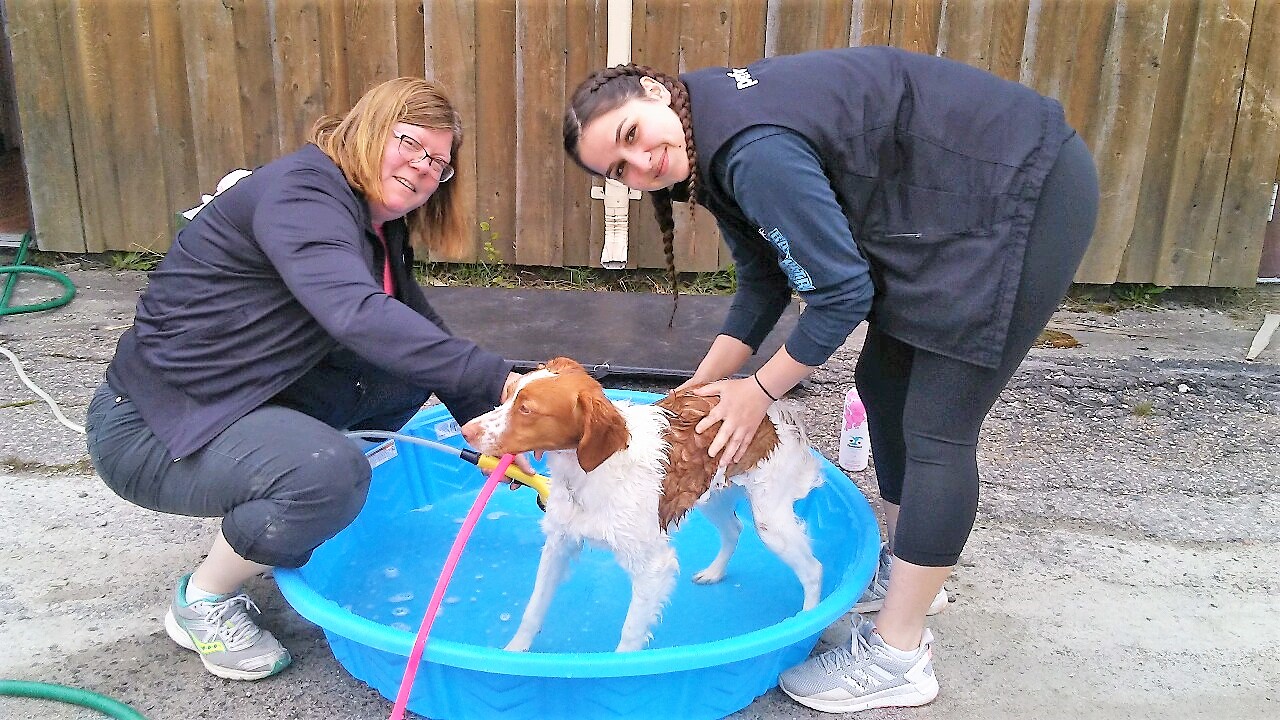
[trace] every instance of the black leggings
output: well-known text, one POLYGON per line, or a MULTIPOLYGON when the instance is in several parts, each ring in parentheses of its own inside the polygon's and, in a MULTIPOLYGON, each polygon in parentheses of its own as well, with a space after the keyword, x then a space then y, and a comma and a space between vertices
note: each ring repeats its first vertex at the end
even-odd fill
POLYGON ((955 566, 976 518, 979 484, 975 447, 984 418, 1064 296, 1087 247, 1095 225, 1099 195, 1095 167, 1088 150, 1078 135, 1066 142, 1044 184, 1028 238, 1022 274, 1004 352, 997 368, 984 368, 919 349, 870 328, 855 370, 855 383, 867 407, 873 458, 882 499, 900 507, 893 545, 895 556, 913 564, 934 567, 955 566))
MULTIPOLYGON (((86 426, 88 448, 97 472, 118 496, 141 507, 179 515, 223 518, 221 528, 230 546, 243 558, 268 566, 299 567, 308 560, 313 549, 348 525, 364 506, 372 471, 358 444, 345 436, 343 432, 303 412, 274 404, 265 404, 237 420, 200 450, 176 462, 140 415, 130 398, 101 383, 87 411, 86 426)), ((359 400, 347 410, 351 429, 399 430, 426 401, 430 393, 398 382, 367 382, 359 400)))

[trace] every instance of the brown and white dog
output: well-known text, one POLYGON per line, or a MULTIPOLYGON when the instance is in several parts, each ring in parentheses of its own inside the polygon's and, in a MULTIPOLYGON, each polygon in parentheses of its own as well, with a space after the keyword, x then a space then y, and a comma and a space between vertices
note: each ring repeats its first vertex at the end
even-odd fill
POLYGON ((819 469, 801 426, 782 403, 772 405, 740 463, 718 472, 717 461, 706 454, 715 429, 699 435, 693 429, 719 400, 685 391, 671 394, 652 406, 610 401, 599 383, 571 358, 557 358, 523 376, 505 404, 467 423, 461 430, 469 443, 480 452, 495 455, 546 450, 551 479, 543 528, 546 537, 531 598, 508 650, 526 651, 541 628, 552 596, 584 541, 608 548, 631 579, 632 597, 616 651, 642 650, 651 637, 650 632, 674 586, 679 564, 667 533, 696 505, 720 533, 721 549, 711 565, 692 576, 695 583, 710 584, 722 579, 743 527, 733 508, 745 493, 762 542, 797 574, 804 591, 803 609, 810 609, 819 601, 822 569, 793 505, 820 483, 819 469))

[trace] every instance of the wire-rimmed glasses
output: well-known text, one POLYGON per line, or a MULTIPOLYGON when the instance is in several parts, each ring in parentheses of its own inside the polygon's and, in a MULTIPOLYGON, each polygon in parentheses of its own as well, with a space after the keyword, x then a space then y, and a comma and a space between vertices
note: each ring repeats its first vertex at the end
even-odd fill
POLYGON ((406 134, 393 134, 399 140, 398 149, 403 159, 412 164, 416 164, 426 161, 429 167, 436 176, 439 182, 446 182, 454 176, 455 170, 447 161, 431 155, 418 141, 406 134))

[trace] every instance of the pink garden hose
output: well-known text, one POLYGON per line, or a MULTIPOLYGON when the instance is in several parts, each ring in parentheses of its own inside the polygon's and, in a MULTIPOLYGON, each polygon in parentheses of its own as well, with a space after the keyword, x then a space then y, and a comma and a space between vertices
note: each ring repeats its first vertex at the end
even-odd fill
POLYGON ((416 673, 425 647, 425 643, 445 592, 455 570, 458 560, 483 509, 514 459, 511 454, 502 457, 487 479, 464 521, 443 566, 419 629, 404 672, 390 720, 403 720, 416 673))

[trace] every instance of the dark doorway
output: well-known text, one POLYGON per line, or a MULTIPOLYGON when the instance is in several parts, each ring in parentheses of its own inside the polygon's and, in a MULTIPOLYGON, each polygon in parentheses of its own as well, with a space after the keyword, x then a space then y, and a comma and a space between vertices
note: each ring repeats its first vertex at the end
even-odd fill
POLYGON ((13 78, 13 69, 8 37, 8 26, 4 0, 0 0, 0 59, 0 245, 16 245, 21 241, 22 235, 31 229, 31 215, 25 169, 22 157, 15 88, 13 78))

